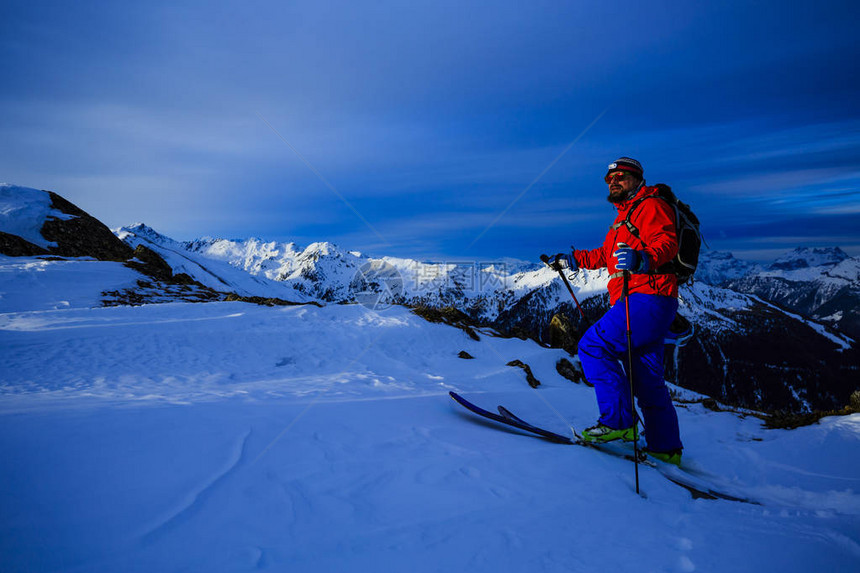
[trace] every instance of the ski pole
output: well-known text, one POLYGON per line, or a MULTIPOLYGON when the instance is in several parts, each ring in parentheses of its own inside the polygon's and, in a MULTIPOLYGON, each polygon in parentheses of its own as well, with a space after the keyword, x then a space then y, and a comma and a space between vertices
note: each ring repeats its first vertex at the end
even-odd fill
MULTIPOLYGON (((557 270, 575 303, 577 308, 582 316, 583 320, 588 321, 587 320, 578 300, 566 276, 561 269, 557 269, 557 270)), ((551 267, 548 255, 541 255, 541 260, 546 264, 551 267)))
POLYGON ((630 391, 631 411, 634 423, 634 453, 635 471, 636 493, 640 494, 639 481, 639 471, 638 467, 639 461, 638 438, 638 418, 635 407, 634 398, 633 364, 632 341, 632 335, 630 319, 629 292, 629 285, 630 271, 623 271, 623 279, 622 294, 625 303, 626 323, 626 331, 628 362, 628 375, 630 391))

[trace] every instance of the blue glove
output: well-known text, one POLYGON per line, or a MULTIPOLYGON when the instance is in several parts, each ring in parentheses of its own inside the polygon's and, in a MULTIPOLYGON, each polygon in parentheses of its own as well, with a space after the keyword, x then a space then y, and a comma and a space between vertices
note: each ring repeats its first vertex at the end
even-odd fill
POLYGON ((619 242, 619 247, 612 255, 617 259, 616 268, 622 271, 629 271, 633 273, 647 273, 649 269, 649 260, 647 256, 644 252, 635 250, 619 242))
POLYGON ((557 271, 565 269, 577 270, 577 266, 576 262, 570 254, 563 253, 559 253, 552 256, 542 255, 541 260, 545 262, 549 267, 557 271))

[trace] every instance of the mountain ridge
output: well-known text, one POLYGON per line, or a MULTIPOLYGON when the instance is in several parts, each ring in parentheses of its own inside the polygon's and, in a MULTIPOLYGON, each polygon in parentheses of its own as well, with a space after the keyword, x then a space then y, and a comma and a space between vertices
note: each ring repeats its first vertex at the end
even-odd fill
MULTIPOLYGON (((456 308, 476 326, 487 326, 507 336, 529 337, 547 346, 554 340, 553 324, 566 323, 570 330, 565 349, 575 354, 575 341, 608 307, 606 270, 569 272, 569 278, 587 318, 579 316, 557 274, 547 267, 524 263, 432 263, 394 257, 369 257, 324 241, 305 246, 252 239, 241 241, 206 237, 181 243, 141 223, 113 230, 111 236, 129 252, 147 253, 125 263, 133 268, 146 257, 151 265, 140 269, 157 277, 156 267, 165 278, 183 277, 172 290, 147 281, 103 304, 158 302, 169 300, 223 300, 232 293, 241 299, 290 301, 296 303, 357 303, 381 310, 392 303, 411 307, 456 308), (196 295, 182 299, 183 283, 199 285, 196 295)), ((731 253, 706 253, 700 268, 702 279, 680 289, 681 310, 695 326, 698 334, 688 346, 667 353, 667 375, 680 385, 744 408, 799 410, 841 408, 856 387, 857 342, 830 327, 857 318, 852 304, 860 262, 838 249, 812 250, 799 248, 784 255, 780 269, 736 260, 731 253), (823 321, 809 320, 812 314, 795 308, 812 300, 823 321), (766 287, 779 285, 775 292, 766 287)), ((49 218, 43 208, 38 215, 44 228, 49 218)))
MULTIPOLYGON (((730 253, 715 252, 704 257, 701 270, 705 279, 680 288, 681 309, 699 331, 689 346, 667 353, 667 376, 678 384, 737 406, 770 410, 779 409, 807 411, 812 409, 842 407, 855 387, 851 369, 856 362, 856 345, 854 340, 754 292, 742 292, 725 285, 750 276, 793 276, 799 273, 815 276, 841 268, 848 275, 853 259, 838 255, 841 251, 817 252, 800 248, 786 254, 783 260, 796 261, 789 270, 775 270, 763 264, 740 261, 730 253), (760 345, 764 344, 770 349, 762 353, 760 345)), ((389 266, 402 282, 401 290, 393 294, 377 283, 378 303, 436 308, 453 307, 464 313, 475 325, 490 327, 507 336, 530 337, 546 345, 553 339, 551 325, 555 316, 564 316, 576 338, 609 307, 605 290, 609 275, 604 271, 580 270, 568 276, 588 319, 582 320, 555 272, 545 267, 529 271, 500 273, 498 268, 431 263, 388 257, 370 258, 329 243, 314 243, 304 248, 294 243, 263 243, 258 239, 238 240, 210 239, 189 242, 195 252, 207 254, 217 245, 217 256, 238 267, 269 276, 325 303, 367 302, 358 296, 353 281, 364 265, 389 266)), ((567 349, 575 353, 575 344, 567 349)))

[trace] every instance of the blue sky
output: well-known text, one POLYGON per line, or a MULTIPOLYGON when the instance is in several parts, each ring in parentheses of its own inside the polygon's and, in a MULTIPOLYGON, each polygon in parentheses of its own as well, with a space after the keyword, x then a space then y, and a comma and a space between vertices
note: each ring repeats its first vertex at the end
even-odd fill
POLYGON ((837 245, 860 255, 860 47, 855 28, 860 16, 857 2, 562 2, 558 1, 508 2, 23 2, 4 0, 0 8, 0 181, 57 191, 113 227, 142 221, 179 241, 208 236, 313 242, 322 239, 369 253, 442 260, 536 259, 539 253, 598 246, 613 216, 602 180, 606 164, 621 154, 642 160, 649 183, 666 182, 698 212, 709 246, 759 260, 797 246, 837 245))

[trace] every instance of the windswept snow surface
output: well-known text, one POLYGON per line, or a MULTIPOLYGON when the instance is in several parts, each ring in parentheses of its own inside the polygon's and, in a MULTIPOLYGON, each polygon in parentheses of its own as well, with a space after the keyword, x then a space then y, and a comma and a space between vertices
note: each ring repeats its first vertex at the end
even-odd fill
POLYGON ((102 292, 106 290, 118 290, 134 287, 137 281, 144 276, 118 262, 103 262, 86 258, 46 259, 35 257, 10 257, 0 254, 0 314, 18 311, 49 310, 101 306, 102 292))
POLYGON ((477 419, 446 396, 451 388, 490 410, 502 403, 525 419, 561 432, 592 423, 597 414, 592 390, 559 377, 554 363, 565 354, 524 340, 484 337, 476 342, 456 328, 426 322, 399 306, 378 312, 356 305, 261 307, 242 303, 170 304, 112 308, 3 306, 0 300, 0 563, 2 571, 148 572, 327 571, 530 571, 857 571, 860 552, 860 416, 825 419, 821 424, 792 431, 765 431, 756 418, 707 411, 698 404, 678 408, 686 448, 685 465, 721 487, 759 500, 762 505, 695 499, 650 468, 641 467, 642 498, 633 493, 633 466, 628 462, 579 447, 554 444, 477 419), (521 370, 504 365, 515 358, 527 362, 543 385, 531 390, 521 370), (457 358, 463 349, 476 359, 457 358))

